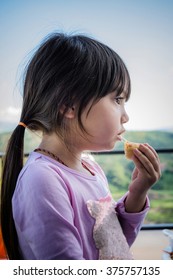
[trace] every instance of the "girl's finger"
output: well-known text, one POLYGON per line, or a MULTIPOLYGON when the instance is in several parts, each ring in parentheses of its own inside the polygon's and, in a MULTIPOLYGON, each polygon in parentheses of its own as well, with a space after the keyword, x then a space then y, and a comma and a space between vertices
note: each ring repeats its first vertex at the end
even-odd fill
MULTIPOLYGON (((140 150, 136 149, 135 151, 134 149, 134 153, 135 155, 138 159, 145 169, 149 176, 153 177, 154 181, 155 179, 157 180, 159 179, 161 175, 161 171, 160 164, 155 156, 153 160, 152 160, 148 158, 147 158, 146 154, 142 153, 140 150)), ((153 155, 150 154, 150 157, 152 157, 153 157, 153 155)), ((142 172, 142 169, 143 168, 139 167, 141 170, 142 172)), ((149 154, 150 153, 152 152, 150 150, 149 154)))
MULTIPOLYGON (((150 146, 145 144, 141 144, 139 148, 139 149, 142 153, 148 160, 148 164, 152 164, 152 165, 157 172, 160 171, 160 161, 157 155, 157 154, 154 149, 150 146)), ((147 163, 147 162, 145 158, 142 159, 145 159, 146 165, 147 163)))
POLYGON ((134 157, 134 161, 137 167, 141 170, 145 169, 148 174, 150 174, 150 175, 155 173, 155 169, 153 165, 144 153, 141 152, 141 150, 137 149, 134 150, 135 157, 137 157, 138 161, 137 160, 136 162, 134 157))
POLYGON ((146 144, 142 144, 144 145, 150 149, 154 154, 155 156, 158 160, 160 162, 159 156, 158 155, 154 148, 147 143, 144 143, 146 144))

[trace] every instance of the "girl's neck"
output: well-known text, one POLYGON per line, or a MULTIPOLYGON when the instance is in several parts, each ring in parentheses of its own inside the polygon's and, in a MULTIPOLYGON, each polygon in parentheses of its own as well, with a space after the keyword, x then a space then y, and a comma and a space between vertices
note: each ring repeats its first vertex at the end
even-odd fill
POLYGON ((86 173, 87 171, 82 167, 81 160, 82 151, 77 150, 75 146, 73 144, 73 146, 68 143, 68 146, 55 134, 54 133, 50 135, 44 135, 41 142, 39 146, 40 149, 44 149, 54 154, 55 155, 70 168, 79 171, 86 173), (69 145, 69 149, 68 147, 69 145))

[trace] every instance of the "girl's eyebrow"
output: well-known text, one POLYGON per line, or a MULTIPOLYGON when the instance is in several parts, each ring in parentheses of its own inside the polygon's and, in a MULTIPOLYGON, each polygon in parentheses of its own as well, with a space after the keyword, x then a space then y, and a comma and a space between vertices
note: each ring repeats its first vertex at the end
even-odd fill
POLYGON ((127 99, 127 95, 128 96, 126 91, 125 90, 118 94, 117 95, 117 91, 115 90, 110 93, 114 98, 118 98, 127 99))
POLYGON ((118 94, 115 92, 114 93, 115 97, 127 98, 126 97, 127 95, 125 91, 122 92, 118 94))
POLYGON ((124 99, 125 99, 126 102, 129 98, 128 92, 125 90, 123 92, 118 95, 120 97, 124 99))

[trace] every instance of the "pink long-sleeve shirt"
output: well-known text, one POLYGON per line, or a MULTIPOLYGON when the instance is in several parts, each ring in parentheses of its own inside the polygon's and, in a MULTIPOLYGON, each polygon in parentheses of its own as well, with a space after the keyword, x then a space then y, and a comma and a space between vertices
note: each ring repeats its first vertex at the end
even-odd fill
MULTIPOLYGON (((18 236, 21 253, 23 259, 60 259, 64 260, 69 259, 82 260, 80 259, 93 260, 98 259, 99 254, 94 242, 93 235, 94 220, 89 213, 86 204, 88 200, 98 200, 107 196, 109 192, 107 180, 101 168, 93 161, 89 159, 84 159, 87 166, 94 172, 94 176, 76 171, 65 166, 49 157, 32 151, 24 167, 20 173, 12 201, 13 216, 18 236)), ((145 209, 139 213, 126 213, 124 206, 124 201, 127 194, 119 200, 116 205, 116 211, 124 234, 130 247, 133 243, 139 231, 149 207, 149 203, 147 199, 145 209)))

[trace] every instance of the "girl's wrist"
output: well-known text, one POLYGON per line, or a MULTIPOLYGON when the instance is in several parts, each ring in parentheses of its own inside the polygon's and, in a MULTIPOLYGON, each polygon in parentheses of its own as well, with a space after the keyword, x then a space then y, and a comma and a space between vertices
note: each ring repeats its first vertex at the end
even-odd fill
POLYGON ((125 207, 126 212, 133 213, 141 212, 144 208, 146 203, 147 193, 147 192, 142 193, 142 194, 131 192, 129 190, 128 196, 126 198, 125 203, 124 201, 125 207))

